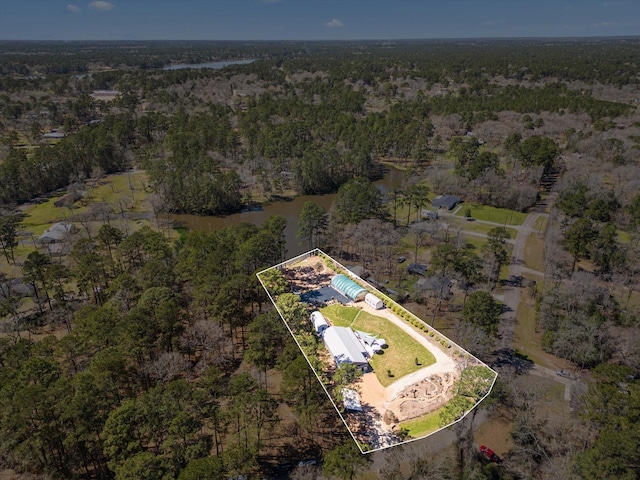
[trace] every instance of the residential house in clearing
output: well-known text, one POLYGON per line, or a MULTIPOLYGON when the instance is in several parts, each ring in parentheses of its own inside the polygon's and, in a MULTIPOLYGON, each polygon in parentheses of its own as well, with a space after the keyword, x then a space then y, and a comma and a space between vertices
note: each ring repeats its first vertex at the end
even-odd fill
POLYGON ((425 276, 428 268, 427 265, 422 264, 418 263, 410 263, 407 268, 407 271, 412 274, 423 276, 425 276))
POLYGON ((446 208, 447 210, 451 210, 460 203, 463 201, 460 197, 452 195, 439 195, 432 201, 432 205, 437 208, 446 208))
POLYGON ((76 232, 77 228, 73 224, 65 222, 57 222, 50 227, 38 238, 38 242, 42 244, 61 243, 65 241, 69 235, 76 232))

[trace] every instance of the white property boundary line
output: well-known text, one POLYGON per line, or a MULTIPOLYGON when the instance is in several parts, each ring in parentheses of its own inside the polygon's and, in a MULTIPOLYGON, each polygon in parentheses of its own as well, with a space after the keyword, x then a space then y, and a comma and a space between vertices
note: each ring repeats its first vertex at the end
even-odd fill
MULTIPOLYGON (((396 446, 413 442, 435 434, 463 420, 485 399, 489 396, 497 380, 498 373, 472 354, 454 342, 437 330, 370 284, 330 256, 318 248, 316 248, 256 273, 258 279, 295 342, 326 394, 362 454, 372 453, 396 446), (322 260, 328 259, 341 269, 345 271, 347 275, 366 285, 368 290, 373 290, 385 300, 394 304, 405 311, 413 318, 425 325, 431 331, 445 339, 457 348, 471 357, 480 364, 495 374, 494 379, 486 394, 474 404, 474 406, 455 421, 421 437, 407 440, 395 444, 364 451, 345 420, 329 392, 293 333, 271 294, 261 279, 260 275, 272 269, 279 269, 314 256, 321 256, 322 260)), ((400 321, 408 321, 400 317, 400 321)))

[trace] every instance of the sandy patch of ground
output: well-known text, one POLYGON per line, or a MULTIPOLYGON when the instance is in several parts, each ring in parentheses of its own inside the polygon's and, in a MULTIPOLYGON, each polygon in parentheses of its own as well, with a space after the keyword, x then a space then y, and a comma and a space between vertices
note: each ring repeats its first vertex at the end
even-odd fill
POLYGON ((303 293, 329 285, 332 278, 336 273, 329 269, 319 257, 310 257, 295 264, 282 269, 283 274, 293 289, 303 293))

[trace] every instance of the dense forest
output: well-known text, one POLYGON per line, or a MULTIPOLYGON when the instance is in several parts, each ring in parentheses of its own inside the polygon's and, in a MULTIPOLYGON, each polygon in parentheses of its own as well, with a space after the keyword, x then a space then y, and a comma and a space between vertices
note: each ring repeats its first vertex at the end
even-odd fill
POLYGON ((0 316, 0 467, 26 478, 166 479, 227 478, 361 478, 410 479, 638 478, 640 437, 640 275, 640 111, 640 39, 260 43, 217 42, 0 42, 0 316), (171 229, 167 214, 228 215, 269 202, 329 193, 336 194, 330 209, 307 201, 297 223, 300 245, 323 248, 341 261, 365 267, 389 293, 500 373, 498 383, 483 407, 430 443, 429 439, 375 454, 361 455, 254 274, 287 258, 284 217, 274 215, 259 226, 244 223, 209 233, 171 229), (487 461, 474 445, 474 429, 506 422, 502 464, 487 461), (61 255, 35 240, 58 218, 74 223, 78 230, 61 255), (548 407, 553 393, 532 380, 542 367, 555 379, 554 366, 571 377, 570 395, 548 407), (457 195, 465 199, 459 216, 423 217, 435 195, 457 195), (516 324, 510 337, 504 311, 510 287, 519 290, 517 323, 531 325, 529 345, 516 324), (35 225, 34 210, 65 193, 84 198, 35 225), (525 251, 525 274, 509 278, 518 234, 529 228, 525 251), (162 69, 167 66, 225 60, 254 60, 220 69, 162 69), (402 184, 382 191, 374 185, 391 168, 402 171, 402 184), (104 188, 101 199, 87 194, 122 173, 129 186, 104 188), (398 255, 425 265, 424 278, 407 271, 398 255), (146 180, 137 188, 131 176, 142 172, 146 180), (523 227, 515 219, 535 218, 536 224, 523 227))

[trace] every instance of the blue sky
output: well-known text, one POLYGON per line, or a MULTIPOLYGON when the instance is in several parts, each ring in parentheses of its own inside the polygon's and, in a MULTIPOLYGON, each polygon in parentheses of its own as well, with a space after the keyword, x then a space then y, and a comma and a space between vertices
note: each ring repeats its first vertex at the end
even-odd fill
POLYGON ((0 39, 49 40, 188 39, 205 40, 344 40, 367 39, 447 38, 519 37, 572 37, 640 35, 640 0, 285 0, 0 0, 0 39))

